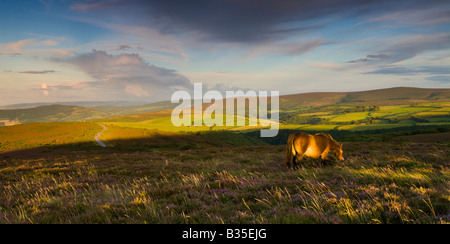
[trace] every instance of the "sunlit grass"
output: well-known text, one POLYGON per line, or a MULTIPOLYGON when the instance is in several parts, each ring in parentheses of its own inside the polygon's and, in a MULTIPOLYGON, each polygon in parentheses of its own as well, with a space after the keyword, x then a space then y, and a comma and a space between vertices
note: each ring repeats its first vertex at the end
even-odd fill
POLYGON ((362 120, 367 118, 368 116, 368 112, 355 112, 353 113, 349 113, 342 115, 337 116, 331 119, 330 121, 333 122, 350 122, 354 120, 362 120))
POLYGON ((0 127, 0 151, 31 148, 72 144, 87 143, 91 142, 94 145, 93 137, 102 129, 97 123, 81 122, 54 122, 52 123, 41 123, 21 124, 8 127, 0 127))

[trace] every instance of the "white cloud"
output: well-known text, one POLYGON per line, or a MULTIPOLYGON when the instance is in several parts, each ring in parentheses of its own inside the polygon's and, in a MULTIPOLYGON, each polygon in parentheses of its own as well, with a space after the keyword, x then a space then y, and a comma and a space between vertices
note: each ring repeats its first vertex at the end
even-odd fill
MULTIPOLYGON (((188 79, 176 71, 152 65, 147 63, 137 54, 129 54, 111 55, 103 51, 92 50, 92 52, 79 54, 66 58, 54 58, 52 61, 68 63, 73 65, 96 80, 95 82, 85 83, 92 87, 100 89, 104 92, 115 92, 121 95, 127 95, 130 97, 146 97, 167 95, 167 93, 179 88, 192 89, 192 85, 188 79)), ((166 97, 161 97, 161 99, 169 99, 166 97)))

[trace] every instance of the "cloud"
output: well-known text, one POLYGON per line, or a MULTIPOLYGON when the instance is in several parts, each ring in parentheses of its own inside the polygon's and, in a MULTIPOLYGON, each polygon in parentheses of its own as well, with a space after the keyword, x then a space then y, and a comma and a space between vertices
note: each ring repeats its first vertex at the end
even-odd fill
POLYGON ((430 76, 432 77, 428 77, 427 80, 434 81, 440 83, 450 83, 450 76, 430 76))
POLYGON ((355 63, 378 64, 389 64, 413 58, 418 55, 426 52, 450 49, 450 34, 446 33, 440 33, 432 35, 403 35, 388 39, 379 40, 382 44, 375 45, 370 47, 371 50, 377 50, 381 54, 373 55, 366 55, 366 57, 346 62, 349 63, 355 63))
POLYGON ((401 75, 407 75, 428 74, 438 75, 443 74, 450 74, 450 66, 426 66, 410 67, 393 65, 391 66, 386 66, 378 68, 373 71, 363 73, 366 74, 380 74, 401 75))
POLYGON ((323 40, 319 39, 315 40, 302 42, 290 43, 282 43, 274 45, 268 48, 269 50, 265 52, 272 53, 294 56, 302 54, 307 53, 319 47, 323 40))
POLYGON ((143 50, 143 47, 133 47, 129 45, 125 44, 122 44, 118 46, 115 50, 126 51, 124 50, 135 49, 143 50))
POLYGON ((120 7, 122 4, 121 5, 120 1, 100 1, 95 3, 94 1, 87 1, 91 3, 77 3, 73 4, 70 8, 73 10, 84 12, 88 12, 89 11, 105 9, 112 8, 120 7))
POLYGON ((46 83, 43 83, 39 85, 36 89, 41 91, 43 95, 47 96, 49 95, 49 91, 48 86, 46 83))
POLYGON ((123 54, 115 56, 109 54, 104 51, 93 50, 92 52, 79 54, 66 58, 53 58, 52 60, 56 62, 62 62, 71 64, 90 76, 96 80, 87 85, 106 91, 113 91, 135 97, 147 97, 157 95, 163 91, 167 92, 182 88, 187 89, 192 89, 192 85, 188 79, 176 71, 152 65, 147 63, 137 54, 123 54))
POLYGON ((17 73, 32 74, 47 74, 57 72, 54 70, 46 70, 40 71, 31 70, 27 71, 21 71, 17 73))
POLYGON ((17 42, 13 43, 10 43, 6 44, 6 48, 15 52, 16 53, 21 53, 23 47, 30 44, 34 42, 34 39, 28 39, 24 40, 21 40, 17 42))
POLYGON ((284 43, 277 43, 263 44, 255 45, 249 49, 241 60, 241 61, 246 62, 248 61, 264 55, 278 55, 297 56, 303 54, 308 53, 316 49, 322 44, 323 40, 321 38, 316 40, 306 41, 302 42, 284 43))
POLYGON ((17 53, 0 53, 0 56, 8 56, 13 57, 20 56, 23 54, 17 53))
MULTIPOLYGON (((113 1, 95 0, 85 0, 71 5, 71 10, 77 12, 78 20, 87 22, 118 31, 123 35, 138 37, 146 40, 146 49, 169 56, 176 55, 188 61, 188 55, 184 49, 219 50, 226 48, 244 48, 247 55, 244 60, 265 54, 275 54, 292 56, 306 53, 325 43, 323 31, 328 31, 329 26, 334 26, 342 20, 350 20, 365 24, 383 24, 388 20, 396 17, 395 13, 405 13, 403 21, 413 21, 424 8, 428 12, 420 17, 438 16, 433 23, 445 23, 445 10, 446 3, 415 0, 383 1, 359 0, 342 0, 338 1, 318 0, 295 1, 289 0, 216 0, 212 2, 208 0, 176 0, 168 1, 146 0, 117 0, 113 1), (304 46, 305 42, 313 46, 304 46)), ((409 47, 402 48, 402 40, 378 40, 379 43, 370 47, 370 52, 362 57, 356 57, 348 63, 391 63, 407 59, 428 50, 440 50, 440 46, 433 46, 433 43, 444 43, 449 40, 421 40, 430 43, 420 43, 419 38, 412 37, 414 43, 409 47)), ((119 46, 117 50, 129 50, 131 46, 124 44, 123 48, 119 46)), ((406 35, 400 38, 410 38, 406 35)))
POLYGON ((343 69, 343 65, 332 63, 316 62, 314 62, 310 64, 309 67, 322 69, 335 70, 339 70, 343 69))
POLYGON ((440 24, 446 24, 450 23, 450 11, 448 8, 448 3, 442 2, 439 4, 433 4, 431 1, 428 6, 423 6, 422 8, 410 9, 399 10, 394 12, 382 13, 379 15, 368 19, 367 22, 384 23, 391 25, 395 24, 397 26, 411 26, 415 27, 420 26, 426 26, 440 24))
MULTIPOLYGON (((83 3, 72 4, 71 9, 83 13, 116 18, 122 16, 134 16, 130 18, 123 17, 122 21, 132 25, 145 26, 158 29, 163 34, 183 35, 187 33, 201 37, 203 41, 241 43, 258 43, 283 40, 289 37, 322 28, 323 24, 313 20, 330 21, 340 18, 356 17, 362 13, 384 11, 386 3, 382 1, 345 0, 339 1, 316 0, 304 1, 281 0, 277 1, 267 0, 216 0, 212 2, 208 0, 192 0, 188 1, 182 0, 165 1, 151 0, 120 0, 116 1, 90 0, 83 3)), ((410 1, 397 1, 395 5, 407 8, 413 5, 410 1)))
POLYGON ((118 50, 122 50, 131 49, 133 48, 129 45, 124 44, 120 45, 119 45, 117 49, 118 50))
POLYGON ((57 40, 48 39, 44 36, 40 37, 21 40, 14 42, 3 44, 0 43, 0 56, 7 56, 11 57, 24 56, 40 56, 38 57, 53 55, 58 55, 64 56, 72 54, 73 52, 72 50, 60 49, 53 48, 59 45, 61 40, 65 40, 65 37, 51 37, 57 40))
POLYGON ((450 34, 446 33, 438 33, 440 34, 430 35, 404 36, 399 39, 399 38, 392 40, 392 43, 387 43, 383 49, 383 53, 387 53, 390 57, 388 59, 392 62, 402 61, 408 59, 412 58, 419 54, 430 51, 444 50, 450 48, 450 34))
POLYGON ((63 97, 69 95, 66 93, 61 93, 64 91, 69 91, 82 92, 83 89, 91 87, 91 88, 96 86, 97 82, 74 82, 76 83, 60 84, 54 84, 42 83, 38 85, 35 89, 41 91, 43 95, 48 96, 51 94, 52 96, 59 95, 63 97))
POLYGON ((384 54, 380 54, 376 55, 366 55, 366 57, 358 59, 359 60, 353 60, 346 62, 349 63, 358 63, 367 62, 378 61, 389 58, 391 56, 384 54))

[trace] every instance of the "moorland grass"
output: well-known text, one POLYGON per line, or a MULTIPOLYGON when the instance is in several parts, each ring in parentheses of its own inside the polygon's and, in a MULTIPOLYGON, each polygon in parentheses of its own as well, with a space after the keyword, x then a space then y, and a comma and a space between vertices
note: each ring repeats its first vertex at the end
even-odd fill
POLYGON ((450 148, 448 144, 386 143, 349 143, 344 146, 346 161, 339 163, 318 161, 310 159, 303 162, 299 170, 287 170, 284 166, 284 146, 265 146, 212 148, 180 151, 176 150, 153 152, 121 151, 110 148, 82 151, 74 149, 56 149, 49 152, 43 157, 29 157, 25 152, 15 157, 0 157, 0 223, 450 223, 449 167, 450 157, 450 148))

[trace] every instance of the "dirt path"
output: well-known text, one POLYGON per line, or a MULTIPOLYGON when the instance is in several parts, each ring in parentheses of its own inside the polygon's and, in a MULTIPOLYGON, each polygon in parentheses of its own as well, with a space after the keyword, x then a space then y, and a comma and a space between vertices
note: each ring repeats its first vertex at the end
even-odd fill
POLYGON ((99 145, 103 147, 107 147, 107 145, 99 138, 103 132, 107 130, 107 127, 102 124, 98 123, 98 126, 99 124, 102 128, 103 126, 103 130, 97 134, 94 138, 94 139, 98 144, 99 145))

